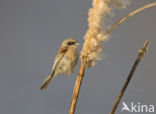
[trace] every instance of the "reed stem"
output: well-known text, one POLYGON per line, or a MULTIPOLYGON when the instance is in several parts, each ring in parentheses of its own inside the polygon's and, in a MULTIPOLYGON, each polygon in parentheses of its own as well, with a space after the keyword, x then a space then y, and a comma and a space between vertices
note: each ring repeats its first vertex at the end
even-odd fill
POLYGON ((120 92, 117 99, 116 100, 112 109, 110 113, 110 114, 114 114, 118 106, 118 105, 120 102, 124 94, 126 89, 128 86, 128 85, 130 82, 137 67, 139 63, 142 59, 146 52, 146 48, 148 44, 148 42, 150 41, 146 40, 143 46, 139 51, 138 56, 129 74, 123 86, 123 87, 120 92))

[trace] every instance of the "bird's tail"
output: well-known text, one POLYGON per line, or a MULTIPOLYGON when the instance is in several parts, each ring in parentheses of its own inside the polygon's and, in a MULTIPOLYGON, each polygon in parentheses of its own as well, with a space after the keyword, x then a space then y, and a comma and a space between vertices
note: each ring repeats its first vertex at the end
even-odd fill
POLYGON ((51 80, 53 79, 54 75, 53 73, 51 74, 45 78, 45 79, 41 85, 40 88, 42 90, 46 90, 46 89, 48 86, 51 80))

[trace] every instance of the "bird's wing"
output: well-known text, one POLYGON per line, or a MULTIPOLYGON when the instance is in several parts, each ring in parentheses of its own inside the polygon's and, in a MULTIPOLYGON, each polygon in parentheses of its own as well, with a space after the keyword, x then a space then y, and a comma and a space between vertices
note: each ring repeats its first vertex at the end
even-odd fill
POLYGON ((68 48, 69 47, 63 46, 65 47, 61 47, 58 52, 57 57, 56 55, 55 60, 52 68, 52 72, 54 72, 55 69, 61 60, 64 56, 68 48))

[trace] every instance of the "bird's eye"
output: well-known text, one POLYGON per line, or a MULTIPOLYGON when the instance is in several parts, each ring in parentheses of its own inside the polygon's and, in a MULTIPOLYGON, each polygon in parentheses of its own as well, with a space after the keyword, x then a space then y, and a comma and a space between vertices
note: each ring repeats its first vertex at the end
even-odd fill
POLYGON ((69 42, 66 44, 70 45, 74 45, 76 43, 74 42, 69 42))

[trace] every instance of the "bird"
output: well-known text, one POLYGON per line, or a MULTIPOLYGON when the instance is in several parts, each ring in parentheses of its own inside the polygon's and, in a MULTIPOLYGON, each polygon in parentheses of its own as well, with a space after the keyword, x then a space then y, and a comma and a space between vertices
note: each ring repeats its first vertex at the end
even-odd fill
POLYGON ((78 53, 77 48, 79 44, 79 42, 73 38, 68 38, 64 40, 61 45, 55 58, 51 73, 44 79, 40 87, 41 90, 46 90, 48 86, 51 81, 56 75, 61 74, 69 75, 73 72, 76 65, 77 65, 78 57, 78 53))

